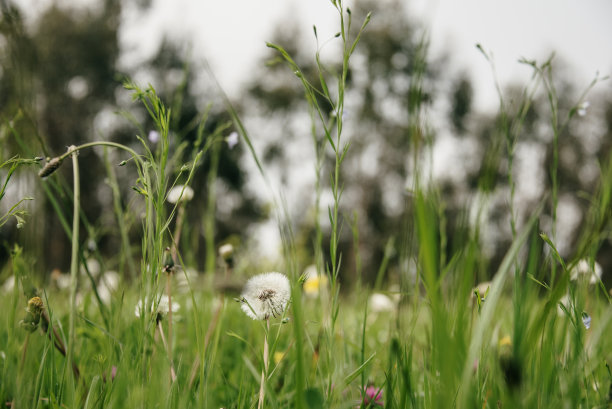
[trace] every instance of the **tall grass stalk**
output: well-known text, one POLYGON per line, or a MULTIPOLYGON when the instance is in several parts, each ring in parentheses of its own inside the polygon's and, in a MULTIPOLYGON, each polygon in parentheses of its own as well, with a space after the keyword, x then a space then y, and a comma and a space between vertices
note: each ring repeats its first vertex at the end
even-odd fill
MULTIPOLYGON (((291 56, 282 46, 270 43, 266 44, 279 52, 291 69, 301 82, 311 109, 319 119, 325 137, 334 155, 334 166, 329 176, 333 204, 328 210, 331 234, 329 246, 330 259, 326 266, 326 270, 331 279, 331 307, 326 321, 328 326, 326 337, 328 344, 326 353, 329 372, 327 382, 327 400, 331 403, 335 363, 333 357, 335 330, 340 307, 339 300, 339 283, 338 279, 342 258, 338 250, 342 225, 340 218, 340 204, 343 189, 341 179, 341 166, 351 144, 342 139, 344 107, 344 99, 350 59, 372 15, 367 15, 361 27, 353 39, 349 39, 351 30, 352 16, 350 9, 345 8, 342 0, 332 2, 338 13, 340 25, 339 35, 342 47, 340 72, 334 77, 337 87, 337 95, 333 96, 329 89, 326 77, 328 71, 321 62, 319 49, 315 56, 319 84, 315 85, 306 76, 291 56), (318 98, 322 98, 331 109, 331 115, 328 120, 327 106, 321 106, 318 98)), ((316 153, 320 149, 317 143, 317 138, 314 138, 316 153)), ((314 32, 318 42, 316 26, 314 32)))
POLYGON ((73 362, 76 333, 75 335, 76 307, 77 281, 79 266, 79 226, 80 222, 79 218, 80 206, 80 181, 79 176, 78 153, 75 146, 69 146, 68 151, 72 157, 73 171, 73 215, 72 238, 71 266, 70 269, 70 301, 69 324, 69 337, 66 358, 66 372, 70 373, 70 379, 72 379, 71 363, 73 362))

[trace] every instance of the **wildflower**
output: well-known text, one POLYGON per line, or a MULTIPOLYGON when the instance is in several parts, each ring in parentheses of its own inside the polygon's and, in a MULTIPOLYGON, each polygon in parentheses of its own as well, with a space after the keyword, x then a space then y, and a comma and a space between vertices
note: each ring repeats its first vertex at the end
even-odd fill
POLYGON ((160 134, 159 132, 155 130, 151 130, 148 134, 148 138, 150 142, 155 144, 155 143, 159 142, 160 138, 160 134))
POLYGON ((267 320, 271 316, 276 317, 282 315, 290 299, 290 284, 288 279, 284 274, 276 272, 270 272, 257 275, 249 279, 245 285, 241 296, 242 310, 250 317, 255 320, 267 320))
POLYGON ((582 101, 577 107, 577 114, 580 116, 585 116, 590 105, 590 102, 588 101, 582 101))
POLYGON ((305 269, 304 273, 305 279, 303 285, 303 289, 306 296, 311 297, 316 297, 319 293, 323 289, 327 288, 328 283, 328 279, 326 275, 322 275, 317 272, 316 266, 310 265, 305 269))
POLYGON ((277 365, 281 362, 285 355, 285 353, 283 352, 278 351, 274 353, 273 358, 276 365, 277 365))
MULTIPOLYGON (((157 320, 161 320, 169 311, 169 301, 168 296, 164 294, 161 297, 157 305, 157 309, 155 309, 155 304, 151 304, 151 313, 155 313, 157 317, 157 320)), ((140 318, 142 313, 143 301, 139 300, 135 307, 135 313, 136 317, 140 318)), ((174 301, 173 300, 172 307, 172 311, 173 313, 177 312, 180 308, 180 304, 174 301)), ((148 299, 146 297, 144 303, 145 308, 148 304, 148 299)))
POLYGON ((21 326, 31 332, 35 331, 38 327, 43 312, 44 306, 43 302, 41 298, 37 296, 35 296, 28 301, 28 305, 26 309, 26 317, 20 322, 21 326))
POLYGON ((234 248, 232 244, 228 243, 225 244, 219 247, 218 251, 219 255, 225 262, 230 268, 233 264, 233 260, 234 248))
POLYGON ((238 133, 234 131, 235 132, 231 132, 225 139, 226 142, 230 150, 238 144, 239 140, 239 136, 238 133))
POLYGON ((193 198, 194 194, 193 189, 188 186, 176 185, 169 191, 167 197, 167 201, 172 204, 176 204, 176 203, 185 201, 189 201, 193 198))
POLYGON ((588 260, 582 259, 573 267, 570 279, 574 281, 578 280, 580 276, 589 276, 589 284, 594 284, 598 282, 601 278, 602 274, 602 267, 595 261, 592 269, 588 260))
POLYGON ((377 388, 373 386, 368 386, 365 390, 364 399, 363 403, 364 403, 366 407, 377 406, 383 406, 382 392, 382 388, 377 388))
POLYGON ((512 342, 510 336, 507 335, 500 339, 499 344, 500 347, 509 346, 513 345, 512 344, 512 342))
POLYGON ((114 271, 108 271, 103 274, 97 287, 98 294, 100 297, 101 301, 108 305, 111 301, 112 293, 118 289, 120 280, 120 277, 118 273, 114 271))
POLYGON ((375 313, 384 312, 389 312, 394 310, 395 306, 394 302, 387 296, 383 294, 379 293, 372 293, 369 299, 370 310, 375 313))
POLYGON ((13 276, 9 276, 3 284, 2 287, 2 292, 4 293, 8 293, 13 291, 15 284, 15 277, 13 276))
POLYGON ((592 320, 590 316, 585 312, 582 312, 582 320, 583 324, 587 330, 590 329, 591 324, 592 320))

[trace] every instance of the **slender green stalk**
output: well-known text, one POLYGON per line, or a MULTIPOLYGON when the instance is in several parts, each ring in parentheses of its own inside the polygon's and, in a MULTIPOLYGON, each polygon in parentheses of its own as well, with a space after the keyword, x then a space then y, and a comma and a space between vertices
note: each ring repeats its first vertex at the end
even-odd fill
POLYGON ((215 222, 216 200, 216 182, 218 171, 221 144, 217 143, 213 144, 212 151, 210 169, 208 175, 208 201, 206 209, 205 224, 206 254, 206 273, 214 273, 216 262, 215 239, 215 222))
POLYGON ((270 329, 270 324, 269 319, 266 319, 266 323, 264 337, 263 363, 263 366, 261 376, 259 395, 258 405, 258 409, 262 409, 264 404, 265 396, 265 390, 266 380, 268 372, 269 354, 268 334, 270 329))
MULTIPOLYGON (((72 239, 71 265, 70 270, 71 274, 70 279, 70 303, 69 326, 69 336, 66 360, 66 368, 70 368, 73 361, 75 342, 76 301, 78 271, 79 261, 79 221, 80 199, 80 187, 78 157, 78 152, 75 146, 70 146, 67 153, 72 155, 73 173, 73 216, 72 239)), ((68 370, 72 375, 72 371, 68 370)))

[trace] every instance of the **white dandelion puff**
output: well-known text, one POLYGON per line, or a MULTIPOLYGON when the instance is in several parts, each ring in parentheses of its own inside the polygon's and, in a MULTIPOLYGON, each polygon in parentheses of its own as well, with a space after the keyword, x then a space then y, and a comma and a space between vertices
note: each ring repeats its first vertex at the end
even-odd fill
POLYGON ((168 192, 167 201, 172 204, 178 203, 179 202, 188 201, 192 199, 194 195, 193 189, 188 186, 176 185, 168 192))
POLYGON ((257 275, 249 279, 244 286, 241 296, 242 310, 250 317, 255 320, 268 320, 270 316, 277 317, 282 315, 290 299, 291 292, 289 280, 284 274, 276 272, 270 272, 257 275))
POLYGON ((389 312, 394 311, 395 307, 395 303, 387 295, 380 293, 372 293, 369 299, 370 310, 374 313, 389 312))
MULTIPOLYGON (((161 297, 157 305, 157 309, 155 310, 155 304, 151 304, 151 313, 156 312, 157 318, 163 318, 169 311, 169 301, 168 296, 164 294, 161 297)), ((139 300, 135 307, 135 313, 136 317, 140 317, 142 312, 143 304, 142 300, 139 300)), ((172 305, 172 312, 174 313, 178 312, 180 308, 180 304, 173 300, 172 305)), ((144 303, 145 309, 148 304, 148 300, 149 299, 145 298, 144 303)))

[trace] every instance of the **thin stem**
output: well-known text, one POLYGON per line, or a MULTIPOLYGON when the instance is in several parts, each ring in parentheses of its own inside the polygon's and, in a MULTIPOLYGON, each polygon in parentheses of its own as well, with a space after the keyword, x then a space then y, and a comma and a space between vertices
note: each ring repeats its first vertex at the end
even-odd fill
POLYGON ((264 338, 263 366, 261 379, 260 386, 259 396, 258 409, 262 409, 265 396, 265 383, 268 371, 268 358, 269 352, 268 337, 268 333, 270 328, 270 324, 268 319, 266 319, 266 328, 264 338))
POLYGON ((79 219, 80 197, 80 186, 77 148, 73 145, 68 148, 67 154, 71 154, 72 158, 73 168, 73 218, 72 241, 71 268, 70 293, 69 335, 67 354, 67 367, 73 362, 75 335, 76 305, 77 279, 79 260, 79 219))
MULTIPOLYGON (((158 327, 159 331, 164 347, 167 351, 169 351, 168 346, 164 333, 163 328, 161 324, 161 320, 158 320, 158 327)), ((174 368, 173 362, 169 353, 168 353, 170 364, 170 369, 171 381, 172 383, 176 381, 177 377, 174 368)))
POLYGON ((19 374, 21 375, 23 370, 27 354, 28 347, 30 335, 30 332, 28 332, 25 339, 24 344, 22 356, 19 368, 19 374))
POLYGON ((197 356, 192 367, 191 372, 189 384, 189 388, 191 389, 194 383, 201 363, 205 358, 209 343, 212 336, 216 328, 219 321, 220 316, 224 306, 224 295, 219 293, 218 300, 218 304, 215 311, 204 338, 204 343, 201 356, 197 356))
POLYGON ((173 363, 173 359, 172 340, 173 336, 172 327, 172 308, 171 285, 171 272, 167 273, 166 289, 168 298, 168 311, 167 315, 168 321, 168 343, 167 347, 168 355, 170 363, 170 372, 171 380, 173 383, 176 379, 176 376, 174 372, 173 363))
POLYGON ((178 206, 177 216, 173 238, 174 238, 174 244, 171 251, 173 261, 176 265, 179 261, 177 255, 181 236, 184 217, 185 212, 184 211, 184 205, 181 201, 178 206))

